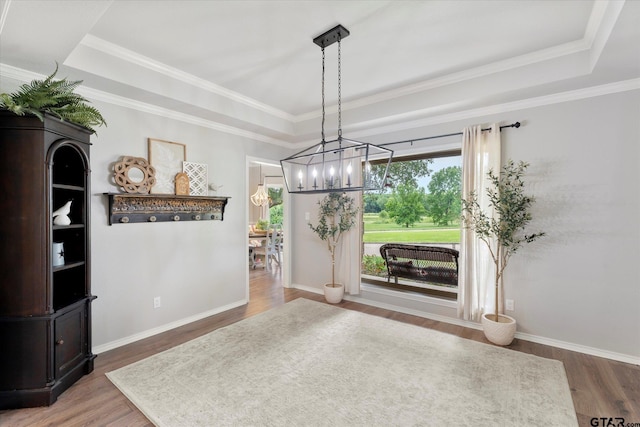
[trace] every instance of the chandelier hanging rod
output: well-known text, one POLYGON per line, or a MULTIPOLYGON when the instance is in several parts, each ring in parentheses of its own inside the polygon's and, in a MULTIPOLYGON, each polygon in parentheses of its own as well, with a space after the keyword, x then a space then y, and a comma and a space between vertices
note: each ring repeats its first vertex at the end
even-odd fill
MULTIPOLYGON (((452 133, 432 136, 420 138, 406 140, 386 143, 378 144, 376 145, 381 146, 386 146, 407 143, 411 143, 426 140, 436 139, 453 136, 459 136, 463 135, 463 132, 455 132, 457 133, 452 133)), ((500 126, 500 130, 507 128, 518 128, 522 125, 519 121, 511 124, 507 125, 500 126)), ((489 128, 485 128, 480 130, 484 131, 483 132, 492 130, 489 128)))

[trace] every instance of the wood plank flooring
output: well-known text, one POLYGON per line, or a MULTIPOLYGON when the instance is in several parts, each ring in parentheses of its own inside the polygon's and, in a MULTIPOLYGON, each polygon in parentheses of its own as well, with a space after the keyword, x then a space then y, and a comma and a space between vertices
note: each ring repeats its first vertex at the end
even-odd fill
MULTIPOLYGON (((60 396, 57 402, 49 407, 0 411, 0 426, 20 427, 25 426, 123 426, 132 427, 153 425, 111 383, 104 374, 222 327, 283 304, 288 301, 301 297, 323 302, 323 296, 299 290, 282 288, 279 268, 272 272, 267 272, 262 269, 252 270, 250 284, 251 300, 249 304, 101 354, 96 359, 94 372, 84 377, 60 396)), ((626 423, 640 427, 640 366, 622 363, 516 339, 509 349, 562 361, 565 366, 580 426, 606 425, 601 419, 598 424, 591 424, 591 418, 624 418, 626 423)), ((481 342, 487 342, 481 331, 351 302, 344 301, 338 305, 345 308, 437 330, 481 342)))

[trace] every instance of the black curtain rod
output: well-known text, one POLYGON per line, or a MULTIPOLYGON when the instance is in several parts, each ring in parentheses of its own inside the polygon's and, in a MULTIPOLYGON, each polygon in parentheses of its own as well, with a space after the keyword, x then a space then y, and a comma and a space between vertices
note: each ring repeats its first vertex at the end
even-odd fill
MULTIPOLYGON (((459 136, 463 135, 463 132, 455 132, 457 133, 452 133, 433 136, 421 138, 407 140, 387 143, 379 144, 375 144, 378 146, 384 146, 400 144, 405 143, 412 143, 418 141, 434 139, 453 136, 459 136)), ((504 128, 519 128, 521 124, 520 122, 516 122, 508 125, 500 126, 500 131, 504 128)), ((486 128, 481 131, 490 131, 492 128, 486 128)))

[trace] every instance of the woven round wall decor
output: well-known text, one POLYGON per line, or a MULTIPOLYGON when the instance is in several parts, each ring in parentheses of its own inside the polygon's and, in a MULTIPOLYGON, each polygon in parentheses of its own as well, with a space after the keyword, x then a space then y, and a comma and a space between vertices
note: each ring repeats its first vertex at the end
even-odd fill
POLYGON ((146 159, 138 157, 124 156, 121 160, 114 165, 114 178, 117 185, 124 191, 128 193, 144 194, 148 194, 156 181, 155 176, 155 168, 149 164, 146 159))

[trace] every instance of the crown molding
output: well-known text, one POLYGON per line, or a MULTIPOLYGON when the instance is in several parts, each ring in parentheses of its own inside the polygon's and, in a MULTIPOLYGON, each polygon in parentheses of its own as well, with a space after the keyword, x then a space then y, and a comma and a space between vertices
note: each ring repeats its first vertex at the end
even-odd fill
MULTIPOLYGON (((624 4, 624 0, 595 1, 584 34, 581 39, 500 61, 450 74, 350 101, 342 104, 343 111, 350 110, 438 88, 524 67, 583 52, 589 51, 590 65, 588 72, 592 71, 620 13, 624 4)), ((188 84, 264 112, 270 115, 289 121, 293 124, 315 119, 321 116, 321 109, 297 115, 291 114, 172 67, 87 33, 80 43, 82 45, 188 84)), ((336 105, 325 107, 330 115, 338 110, 336 105)))
POLYGON ((12 0, 5 0, 3 4, 2 10, 0 12, 0 34, 1 36, 8 14, 8 13, 12 0))
POLYGON ((20 81, 26 83, 36 79, 42 79, 46 77, 44 75, 2 63, 0 63, 0 77, 7 78, 20 81))
MULTIPOLYGON (((366 130, 347 131, 351 137, 355 138, 406 130, 503 113, 595 97, 640 89, 640 78, 627 80, 520 100, 432 116, 433 108, 429 108, 391 116, 385 118, 359 122, 348 127, 366 128, 366 130)), ((290 149, 297 149, 318 141, 304 141, 293 143, 270 137, 259 133, 253 132, 150 104, 84 86, 80 86, 77 92, 89 98, 150 114, 172 119, 230 134, 290 149)), ((0 76, 24 82, 28 82, 34 79, 43 79, 43 75, 0 63, 0 76)))
POLYGON ((128 98, 87 87, 79 87, 77 92, 89 98, 131 109, 142 112, 180 121, 186 123, 203 127, 233 135, 247 138, 252 140, 271 144, 288 148, 292 148, 290 143, 258 133, 249 131, 210 120, 179 112, 147 103, 142 102, 128 98))
POLYGON ((292 121, 294 116, 276 108, 260 102, 252 98, 240 94, 193 75, 171 67, 165 64, 89 34, 88 34, 81 40, 80 44, 114 57, 164 75, 190 85, 196 87, 200 90, 204 90, 264 112, 273 116, 292 121))
MULTIPOLYGON (((415 117, 431 112, 431 109, 420 110, 373 120, 360 122, 343 129, 352 138, 365 138, 369 136, 384 134, 464 120, 496 114, 509 113, 515 111, 573 101, 600 96, 635 90, 640 90, 640 78, 627 80, 552 94, 509 102, 421 118, 415 117), (348 127, 366 128, 366 130, 352 131, 348 127)), ((306 146, 318 141, 306 141, 296 146, 306 146)))
MULTIPOLYGON (((583 39, 560 45, 485 65, 450 74, 411 85, 365 97, 352 101, 342 103, 342 111, 358 108, 377 103, 434 89, 445 86, 479 78, 554 59, 588 50, 588 47, 583 39)), ((311 120, 321 115, 321 109, 295 116, 296 122, 311 120)), ((331 106, 325 109, 332 113, 337 111, 337 106, 331 106)))
MULTIPOLYGON (((178 112, 151 104, 135 100, 85 86, 81 86, 75 90, 76 92, 88 98, 139 111, 196 125, 234 135, 287 148, 292 148, 296 146, 290 143, 258 133, 249 131, 187 114, 178 112)), ((0 63, 0 76, 27 83, 35 79, 43 79, 47 76, 0 63)))
MULTIPOLYGON (((457 83, 484 77, 489 75, 507 71, 548 61, 566 56, 597 49, 597 52, 590 52, 590 73, 596 64, 600 54, 610 35, 616 20, 624 4, 624 0, 618 1, 607 1, 595 1, 586 27, 584 36, 580 39, 504 60, 431 79, 418 83, 383 92, 348 102, 342 102, 342 111, 364 107, 368 105, 422 92, 457 83)), ((321 109, 295 116, 295 121, 300 122, 313 119, 321 115, 321 109)), ((333 113, 337 112, 337 106, 325 107, 327 112, 333 113)))
POLYGON ((601 54, 609 38, 617 20, 624 6, 625 0, 617 0, 615 1, 609 1, 595 2, 585 31, 584 40, 589 44, 590 56, 590 73, 594 69, 599 60, 601 54))
MULTIPOLYGON (((584 34, 581 39, 496 62, 431 79, 418 83, 379 93, 341 104, 343 111, 360 108, 369 105, 438 88, 449 85, 480 78, 490 75, 540 63, 590 50, 590 72, 596 64, 624 4, 624 0, 620 1, 607 1, 595 1, 584 34)), ((276 117, 296 123, 314 119, 321 116, 321 109, 297 115, 291 114, 198 77, 184 72, 87 33, 80 43, 82 45, 199 88, 259 110, 276 117)), ((326 107, 327 113, 335 113, 338 107, 334 105, 326 107)))

